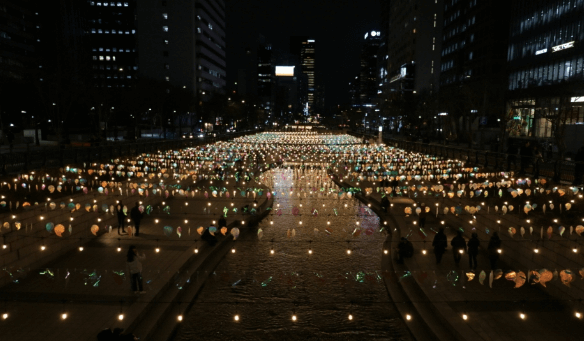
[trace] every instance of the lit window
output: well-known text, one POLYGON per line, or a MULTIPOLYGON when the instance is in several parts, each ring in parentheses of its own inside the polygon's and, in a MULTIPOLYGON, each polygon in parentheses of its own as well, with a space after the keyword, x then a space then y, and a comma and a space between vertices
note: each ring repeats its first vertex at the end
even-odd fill
POLYGON ((104 60, 104 57, 103 56, 99 56, 99 60, 102 61, 104 60))
POLYGON ((162 13, 163 19, 168 19, 168 14, 167 13, 163 13, 163 15, 162 13))
POLYGON ((129 5, 129 3, 128 2, 124 2, 124 7, 128 7, 129 5))
POLYGON ((168 26, 163 26, 163 30, 164 32, 168 32, 169 31, 168 26))
POLYGON ((165 38, 164 42, 167 46, 169 44, 169 40, 166 40, 165 38))
POLYGON ((102 34, 103 33, 101 29, 98 29, 98 34, 102 34))
POLYGON ((168 76, 165 77, 166 81, 170 81, 170 77, 168 76))
POLYGON ((209 22, 208 26, 212 31, 213 29, 213 27, 209 22))
POLYGON ((133 30, 131 31, 133 35, 134 34, 136 33, 136 30, 133 30))
POLYGON ((105 60, 106 58, 106 61, 110 61, 111 59, 111 57, 110 56, 106 56, 105 60))

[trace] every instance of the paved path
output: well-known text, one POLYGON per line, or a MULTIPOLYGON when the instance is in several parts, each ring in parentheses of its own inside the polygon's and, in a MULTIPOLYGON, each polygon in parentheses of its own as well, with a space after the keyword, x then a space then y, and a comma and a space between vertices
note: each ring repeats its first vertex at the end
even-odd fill
MULTIPOLYGON (((0 335, 7 340, 93 340, 101 329, 112 327, 128 328, 136 324, 145 310, 162 297, 164 291, 184 286, 193 273, 183 270, 183 266, 194 257, 205 257, 213 250, 202 242, 195 228, 201 226, 209 226, 217 220, 223 207, 231 207, 233 200, 225 198, 213 198, 211 209, 206 211, 208 200, 201 197, 188 200, 189 206, 184 205, 185 199, 167 199, 172 214, 167 214, 157 209, 145 218, 140 229, 140 237, 119 236, 115 229, 83 244, 83 252, 76 248, 39 268, 25 268, 19 281, 3 287, 0 293, 0 300, 9 315, 7 320, 0 320, 0 335), (130 244, 135 246, 147 256, 143 264, 143 274, 146 295, 136 295, 131 291, 128 275, 117 275, 125 270, 125 255, 130 244), (163 226, 174 226, 173 234, 169 237, 163 234, 163 226), (183 226, 182 238, 176 234, 176 226, 183 226), (117 318, 121 311, 125 316, 123 322, 117 318), (35 323, 36 328, 26 328, 31 323, 35 323), (61 318, 63 313, 68 313, 65 321, 61 318), (196 247, 199 253, 194 253, 196 247)), ((226 223, 243 228, 241 221, 249 221, 250 215, 230 213, 226 223)), ((235 205, 242 205, 254 201, 250 198, 236 198, 235 205)), ((218 233, 220 240, 232 236, 223 237, 218 233)))
MULTIPOLYGON (((387 214, 382 217, 394 232, 392 248, 396 247, 401 236, 407 236, 414 245, 415 254, 403 264, 397 264, 394 249, 390 260, 398 278, 408 273, 400 282, 409 295, 408 299, 422 312, 416 316, 425 316, 439 339, 482 340, 530 340, 557 339, 576 340, 581 338, 582 320, 575 317, 575 311, 583 309, 578 302, 584 290, 584 282, 578 276, 569 289, 557 280, 548 283, 547 288, 527 283, 519 289, 513 289, 515 283, 502 278, 494 281, 490 289, 488 277, 491 269, 486 253, 487 241, 495 230, 501 235, 503 251, 497 268, 525 272, 535 269, 547 268, 553 271, 568 268, 575 270, 582 266, 582 255, 573 253, 572 248, 579 243, 574 236, 567 238, 554 235, 550 240, 540 238, 538 224, 553 217, 532 213, 529 217, 517 211, 506 214, 493 214, 495 204, 501 205, 504 200, 514 201, 514 199, 483 199, 458 198, 450 199, 428 195, 414 198, 418 205, 423 202, 432 208, 426 223, 425 230, 428 234, 424 239, 419 232, 418 219, 415 214, 408 216, 403 212, 406 207, 413 207, 411 198, 397 197, 391 199, 392 205, 387 214), (450 242, 458 227, 463 227, 467 241, 471 232, 477 232, 481 241, 476 277, 472 281, 468 281, 465 273, 470 271, 467 254, 463 255, 460 266, 455 265, 451 249, 450 242), (431 244, 434 234, 441 227, 446 227, 449 245, 441 264, 436 264, 431 244), (480 205, 490 206, 489 212, 479 212, 475 221, 469 213, 458 215, 443 214, 443 206, 480 205), (509 226, 529 226, 527 219, 536 227, 533 236, 528 233, 522 238, 518 233, 512 237, 506 232, 509 226), (487 278, 482 286, 478 281, 480 270, 486 271, 487 278), (435 205, 438 201, 440 214, 436 215, 435 205), (536 246, 540 250, 537 255, 532 251, 536 246), (526 319, 520 319, 520 313, 525 313, 526 319), (421 290, 413 290, 414 285, 421 290)), ((381 197, 377 192, 364 197, 378 207, 381 197)), ((374 187, 371 183, 361 181, 361 188, 374 187)), ((554 198, 550 195, 541 194, 539 200, 554 198)), ((356 186, 356 182, 345 179, 352 186, 356 186)), ((515 207, 520 207, 518 201, 515 207)))

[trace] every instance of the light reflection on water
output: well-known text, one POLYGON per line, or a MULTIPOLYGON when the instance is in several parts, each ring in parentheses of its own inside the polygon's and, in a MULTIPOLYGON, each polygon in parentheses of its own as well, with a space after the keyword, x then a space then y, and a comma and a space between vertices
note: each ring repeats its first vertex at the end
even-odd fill
POLYGON ((278 193, 274 206, 274 213, 281 209, 282 215, 273 214, 258 226, 264 231, 260 241, 256 233, 249 233, 236 242, 237 253, 227 255, 210 277, 178 331, 175 341, 200 339, 233 340, 267 340, 281 338, 288 340, 383 340, 407 338, 404 326, 389 299, 381 277, 380 267, 383 243, 387 235, 379 231, 379 218, 367 208, 360 206, 357 200, 349 199, 339 200, 336 194, 319 197, 303 197, 312 187, 321 188, 324 172, 305 173, 303 179, 292 181, 292 171, 275 170, 274 188, 278 193), (300 208, 300 216, 292 215, 292 207, 300 208), (295 237, 286 237, 289 229, 295 229, 295 237), (358 226, 362 232, 357 238, 352 234, 358 226), (238 322, 233 321, 236 314, 241 318, 238 322), (296 322, 292 321, 292 315, 298 316, 296 322), (289 195, 290 187, 295 193, 289 195), (330 234, 325 231, 328 226, 330 234))

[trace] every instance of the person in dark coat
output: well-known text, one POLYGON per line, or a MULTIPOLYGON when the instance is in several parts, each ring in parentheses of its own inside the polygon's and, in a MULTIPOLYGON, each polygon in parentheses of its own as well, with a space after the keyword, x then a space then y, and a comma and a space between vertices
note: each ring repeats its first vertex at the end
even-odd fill
POLYGON ((469 264, 470 268, 472 269, 476 269, 478 265, 477 262, 478 249, 480 245, 480 241, 479 241, 477 233, 472 233, 472 236, 467 245, 468 246, 469 264))
POLYGON ((533 156, 533 152, 529 141, 527 141, 520 149, 521 164, 519 173, 524 174, 525 172, 527 167, 531 161, 531 159, 533 156))
POLYGON ((497 232, 494 232, 489 242, 488 247, 487 249, 491 267, 492 270, 495 270, 496 266, 499 256, 499 250, 501 246, 501 240, 499 237, 497 232))
POLYGON ((227 222, 224 216, 222 214, 218 221, 218 228, 220 229, 224 227, 227 227, 227 222))
POLYGON ((581 184, 582 182, 582 177, 584 174, 584 146, 583 146, 578 149, 578 150, 575 156, 575 171, 573 185, 576 186, 581 184))
POLYGON ((533 165, 534 171, 533 171, 535 179, 539 178, 540 168, 540 166, 543 161, 543 156, 539 147, 538 146, 534 146, 533 153, 533 165))
POLYGON ((457 231, 457 235, 452 239, 451 244, 453 251, 454 260, 456 265, 459 266, 459 263, 461 259, 462 254, 461 251, 467 252, 466 251, 466 242, 460 231, 457 231))
POLYGON ((398 251, 398 262, 399 264, 403 264, 404 260, 404 258, 410 258, 413 256, 413 252, 414 252, 412 243, 409 241, 404 237, 402 237, 397 247, 398 251))
POLYGON ((388 198, 386 197, 388 196, 383 196, 383 198, 381 200, 381 208, 386 214, 389 207, 390 203, 388 198))
POLYGON ((433 240, 432 245, 434 248, 434 252, 436 259, 436 264, 440 264, 443 255, 447 247, 447 238, 445 234, 444 233, 444 229, 440 228, 438 233, 435 236, 433 240))
POLYGON ((139 236, 139 233, 140 223, 144 213, 140 212, 140 211, 138 202, 136 202, 134 207, 132 209, 130 214, 134 224, 135 228, 135 236, 139 236))
POLYGON ((209 246, 213 246, 217 243, 217 239, 216 236, 212 235, 209 230, 209 228, 206 228, 201 238, 201 239, 206 241, 209 245, 209 246))
POLYGON ((424 228, 427 215, 426 210, 425 204, 423 202, 421 205, 421 212, 420 212, 418 221, 420 228, 424 228))
POLYGON ((125 215, 123 211, 123 207, 124 207, 122 202, 120 199, 117 204, 115 208, 116 214, 117 214, 118 224, 118 234, 124 234, 126 233, 125 228, 125 215), (120 233, 120 228, 122 229, 122 233, 120 233))
POLYGON ((510 143, 508 147, 506 152, 507 154, 507 171, 511 171, 511 163, 513 163, 513 168, 516 168, 516 159, 517 149, 514 145, 510 143))

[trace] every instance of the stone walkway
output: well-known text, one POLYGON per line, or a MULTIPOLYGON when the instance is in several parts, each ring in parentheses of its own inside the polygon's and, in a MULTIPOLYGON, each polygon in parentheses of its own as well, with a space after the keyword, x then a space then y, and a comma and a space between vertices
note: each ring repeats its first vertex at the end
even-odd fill
MULTIPOLYGON (((497 231, 502 240, 502 252, 496 268, 504 270, 524 271, 546 268, 552 271, 570 268, 574 270, 582 267, 582 255, 572 250, 578 242, 574 236, 568 238, 555 235, 549 240, 540 238, 540 227, 536 225, 533 235, 529 234, 528 224, 544 219, 536 214, 526 215, 517 211, 506 214, 494 214, 494 205, 501 205, 504 200, 515 201, 511 199, 484 199, 483 210, 476 214, 476 220, 467 212, 458 216, 451 214, 444 215, 442 207, 482 205, 481 199, 459 198, 451 199, 427 195, 414 198, 400 197, 391 198, 392 207, 382 217, 388 224, 393 232, 391 259, 397 278, 407 275, 399 281, 418 311, 410 315, 423 318, 438 339, 481 340, 532 340, 557 339, 580 340, 583 321, 574 315, 578 310, 582 315, 584 307, 579 303, 584 289, 584 283, 578 274, 570 289, 556 280, 547 284, 547 288, 527 283, 517 289, 513 288, 515 283, 504 278, 494 280, 491 289, 489 283, 490 264, 486 252, 488 241, 493 232, 497 231), (465 239, 469 240, 471 232, 477 232, 481 242, 475 279, 469 282, 465 273, 470 271, 468 256, 464 253, 459 267, 455 264, 450 243, 459 227, 463 228, 465 239), (441 227, 446 227, 448 247, 441 263, 437 266, 431 245, 435 232, 441 227), (424 229, 428 236, 419 233, 418 218, 415 213, 409 216, 404 213, 405 207, 413 207, 414 202, 424 203, 431 208, 424 229), (414 256, 398 265, 395 249, 401 236, 407 236, 414 246, 414 256), (479 282, 479 274, 483 269, 487 276, 482 286, 479 282), (512 236, 506 231, 509 226, 517 227, 517 234, 512 236), (520 237, 519 226, 526 226, 526 235, 520 237), (435 203, 440 204, 437 216, 435 203), (533 252, 534 247, 539 249, 537 254, 533 252), (485 205, 490 209, 485 213, 485 205)), ((380 194, 374 193, 363 198, 379 210, 380 194)), ((361 187, 375 187, 370 183, 361 183, 361 187)), ((345 179, 345 183, 356 187, 356 183, 345 179)), ((403 305, 408 302, 395 302, 398 306, 403 305)), ((404 316, 410 312, 403 309, 404 316)), ((417 331, 413 327, 412 331, 415 336, 417 331)), ((519 203, 510 202, 520 208, 519 203)))
MULTIPOLYGON (((19 282, 5 285, 0 292, 1 309, 6 311, 8 319, 0 319, 0 335, 7 340, 94 340, 97 333, 104 328, 118 327, 130 330, 135 329, 145 314, 169 290, 177 291, 195 276, 206 276, 206 274, 195 274, 184 269, 194 259, 210 255, 214 250, 201 240, 196 230, 199 226, 209 226, 218 219, 223 207, 240 206, 252 204, 253 198, 238 198, 234 200, 225 198, 214 198, 210 201, 201 196, 187 199, 188 207, 183 199, 171 198, 166 200, 172 215, 155 208, 151 216, 145 216, 140 231, 140 238, 127 235, 118 235, 115 226, 111 233, 106 233, 92 239, 88 238, 82 243, 83 251, 76 247, 38 268, 25 268, 18 272, 19 282), (119 275, 126 272, 125 257, 129 245, 136 245, 140 253, 145 253, 146 259, 143 263, 143 275, 146 294, 138 295, 131 291, 128 275, 119 275), (163 226, 173 226, 173 232, 170 237, 164 236, 163 226), (176 226, 184 226, 180 239, 176 232, 176 226), (206 210, 208 201, 212 203, 211 210, 206 210), (35 328, 26 328, 32 323, 36 324, 35 328), (119 313, 124 315, 123 320, 119 320, 119 313), (62 319, 64 312, 68 317, 62 319)), ((245 229, 246 225, 240 222, 251 219, 249 214, 243 215, 239 212, 228 214, 227 223, 245 229)), ((219 241, 233 239, 230 235, 223 237, 217 232, 219 241)), ((130 206, 130 201, 125 200, 126 205, 130 206)), ((265 200, 265 194, 260 203, 265 200)))

